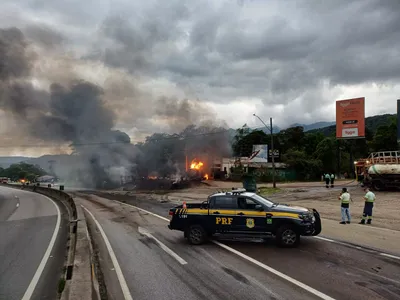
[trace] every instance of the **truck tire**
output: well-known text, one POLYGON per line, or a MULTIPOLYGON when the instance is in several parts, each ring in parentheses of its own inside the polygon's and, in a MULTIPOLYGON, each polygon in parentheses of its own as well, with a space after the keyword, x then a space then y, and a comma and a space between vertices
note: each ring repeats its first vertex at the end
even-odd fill
POLYGON ((385 184, 380 180, 373 180, 372 184, 372 188, 376 191, 381 191, 385 189, 385 184))
POLYGON ((199 245, 204 243, 207 239, 207 234, 203 227, 200 225, 191 225, 188 229, 186 233, 186 236, 190 244, 195 245, 199 245))
POLYGON ((287 224, 280 226, 277 230, 275 235, 277 244, 279 247, 288 248, 292 248, 297 247, 300 241, 300 235, 297 231, 295 227, 292 225, 287 224))

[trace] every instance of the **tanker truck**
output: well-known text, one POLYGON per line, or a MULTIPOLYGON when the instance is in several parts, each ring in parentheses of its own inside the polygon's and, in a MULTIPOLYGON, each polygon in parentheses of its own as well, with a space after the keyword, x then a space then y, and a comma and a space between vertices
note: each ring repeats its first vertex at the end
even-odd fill
POLYGON ((392 188, 400 188, 400 151, 387 151, 383 152, 379 152, 371 153, 367 159, 363 159, 355 162, 356 166, 356 170, 359 175, 363 175, 363 184, 377 191, 381 191, 392 188))
POLYGON ((400 187, 400 164, 374 164, 369 167, 367 175, 364 181, 364 184, 369 186, 375 190, 378 191, 386 190, 388 188, 396 188, 400 187))

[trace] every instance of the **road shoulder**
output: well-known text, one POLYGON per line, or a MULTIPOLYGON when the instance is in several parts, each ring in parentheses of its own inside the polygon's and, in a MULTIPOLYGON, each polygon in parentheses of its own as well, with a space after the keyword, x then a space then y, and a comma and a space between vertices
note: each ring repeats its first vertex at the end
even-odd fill
POLYGON ((349 224, 343 225, 336 221, 326 219, 322 219, 322 236, 343 241, 353 244, 357 244, 363 246, 382 250, 391 253, 395 253, 400 256, 400 231, 393 230, 366 225, 354 224, 349 224))

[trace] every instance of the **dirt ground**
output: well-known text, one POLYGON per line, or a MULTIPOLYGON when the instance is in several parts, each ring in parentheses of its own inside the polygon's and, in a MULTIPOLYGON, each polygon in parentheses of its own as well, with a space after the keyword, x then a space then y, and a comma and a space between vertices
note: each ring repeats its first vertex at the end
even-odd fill
MULTIPOLYGON (((294 202, 298 205, 318 209, 323 218, 340 221, 340 203, 338 199, 341 187, 347 187, 354 202, 350 204, 350 209, 353 220, 359 222, 362 215, 364 204, 363 197, 365 193, 363 189, 353 181, 338 181, 335 189, 326 189, 322 182, 276 184, 281 190, 274 194, 267 196, 277 202, 289 203, 294 202)), ((400 193, 391 191, 389 192, 375 192, 376 196, 376 202, 373 213, 373 225, 376 226, 400 231, 400 193)), ((223 187, 230 184, 222 183, 223 187)), ((213 184, 218 185, 215 181, 213 184)), ((272 186, 269 183, 268 187, 272 186)))
MULTIPOLYGON (((347 187, 354 202, 350 206, 351 214, 354 222, 358 223, 362 215, 364 203, 363 197, 364 193, 363 189, 353 181, 338 180, 334 189, 326 189, 323 182, 312 182, 277 184, 277 190, 273 190, 271 184, 259 184, 258 187, 262 189, 266 188, 267 194, 265 195, 276 202, 285 203, 290 203, 294 202, 298 205, 317 209, 323 218, 333 220, 340 221, 340 204, 338 198, 340 191, 343 186, 347 187)), ((400 231, 400 192, 375 192, 377 198, 373 213, 373 226, 396 230, 400 231)), ((233 188, 242 187, 241 183, 236 182, 208 181, 207 184, 194 188, 169 192, 163 195, 152 195, 156 199, 179 203, 183 201, 203 201, 211 194, 219 190, 229 191, 233 188)), ((136 194, 133 192, 110 192, 113 193, 136 194)))
MULTIPOLYGON (((340 191, 336 190, 329 190, 328 192, 314 191, 311 195, 310 191, 305 192, 288 191, 270 196, 276 201, 289 203, 294 201, 298 205, 317 209, 324 219, 340 220, 340 203, 338 199, 340 191)), ((373 225, 376 226, 400 231, 400 192, 375 192, 376 196, 376 201, 373 213, 373 225)), ((365 193, 362 188, 358 186, 359 187, 348 187, 349 191, 354 202, 350 204, 350 210, 354 222, 360 222, 364 205, 363 197, 365 193)))

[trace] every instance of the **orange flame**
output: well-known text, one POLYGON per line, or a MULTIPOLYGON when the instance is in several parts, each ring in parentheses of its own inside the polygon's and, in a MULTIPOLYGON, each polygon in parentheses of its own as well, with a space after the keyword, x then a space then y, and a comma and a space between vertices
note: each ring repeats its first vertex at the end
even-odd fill
POLYGON ((148 179, 155 180, 158 178, 155 176, 148 176, 148 179))
POLYGON ((198 162, 194 160, 193 160, 190 166, 190 169, 200 170, 202 166, 203 168, 204 164, 204 163, 200 161, 198 162))
POLYGON ((205 180, 208 180, 209 179, 209 175, 207 174, 205 174, 204 177, 205 180))

